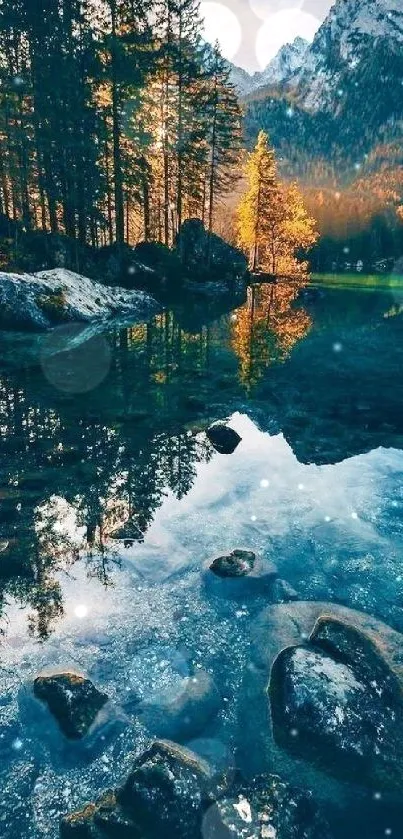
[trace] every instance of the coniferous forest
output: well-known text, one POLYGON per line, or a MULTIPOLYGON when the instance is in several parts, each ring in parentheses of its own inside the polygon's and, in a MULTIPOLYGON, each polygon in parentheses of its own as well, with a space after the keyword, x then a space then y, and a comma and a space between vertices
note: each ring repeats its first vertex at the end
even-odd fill
POLYGON ((201 41, 198 3, 193 0, 158 0, 151 2, 124 0, 58 0, 5 2, 1 2, 0 23, 1 89, 0 110, 0 210, 10 219, 20 220, 25 227, 63 233, 95 246, 152 239, 170 245, 185 218, 198 216, 211 230, 217 198, 233 185, 241 144, 241 114, 234 88, 229 81, 229 70, 218 49, 201 41))

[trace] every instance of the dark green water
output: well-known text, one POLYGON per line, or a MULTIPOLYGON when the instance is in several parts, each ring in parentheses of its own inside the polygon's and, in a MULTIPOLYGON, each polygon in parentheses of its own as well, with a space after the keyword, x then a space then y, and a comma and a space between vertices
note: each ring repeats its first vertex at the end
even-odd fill
MULTIPOLYGON (((271 558, 302 599, 330 600, 368 612, 403 632, 402 536, 403 532, 403 291, 331 287, 322 289, 319 298, 296 302, 294 288, 257 287, 244 301, 174 305, 149 323, 97 334, 62 329, 49 337, 1 336, 0 407, 0 618, 3 633, 0 696, 1 817, 8 839, 57 835, 57 815, 85 803, 123 776, 134 744, 139 752, 150 734, 130 715, 127 694, 171 679, 176 653, 212 674, 227 700, 219 719, 208 734, 230 751, 236 749, 236 698, 245 665, 255 617, 262 602, 225 607, 219 615, 200 585, 200 568, 209 556, 243 544, 271 558), (123 732, 83 764, 65 756, 55 734, 43 734, 46 726, 21 699, 25 683, 43 667, 77 667, 102 686, 127 716, 123 732), (215 453, 203 432, 211 421, 228 417, 243 441, 230 458, 215 453), (54 353, 69 343, 68 353, 54 353)), ((382 835, 382 820, 371 835, 382 835)))

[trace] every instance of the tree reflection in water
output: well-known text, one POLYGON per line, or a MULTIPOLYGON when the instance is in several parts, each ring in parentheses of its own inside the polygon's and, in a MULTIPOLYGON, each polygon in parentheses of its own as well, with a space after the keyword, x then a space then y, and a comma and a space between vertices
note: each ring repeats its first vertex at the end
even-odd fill
MULTIPOLYGON (((3 372, 0 379, 0 542, 2 546, 0 573, 0 606, 6 630, 7 602, 14 600, 28 611, 28 629, 37 639, 46 640, 63 614, 63 575, 74 575, 74 565, 79 559, 86 564, 87 574, 107 587, 113 583, 113 570, 119 567, 120 553, 113 545, 141 542, 169 490, 178 500, 188 493, 194 481, 198 464, 210 460, 213 452, 205 436, 199 433, 210 421, 232 413, 245 391, 249 394, 267 366, 284 360, 296 342, 310 330, 310 317, 300 308, 292 309, 298 288, 268 286, 249 290, 247 303, 233 312, 216 319, 206 306, 203 313, 179 310, 166 312, 150 322, 108 336, 112 351, 111 370, 102 385, 90 393, 75 395, 57 392, 37 367, 3 372)), ((72 363, 79 363, 79 347, 71 352, 72 363)))
POLYGON ((239 358, 240 368, 240 380, 249 393, 264 374, 265 369, 273 364, 283 362, 289 355, 296 343, 306 336, 312 325, 312 318, 302 307, 292 307, 304 282, 300 283, 252 286, 248 290, 247 304, 234 315, 231 328, 233 348, 239 358))

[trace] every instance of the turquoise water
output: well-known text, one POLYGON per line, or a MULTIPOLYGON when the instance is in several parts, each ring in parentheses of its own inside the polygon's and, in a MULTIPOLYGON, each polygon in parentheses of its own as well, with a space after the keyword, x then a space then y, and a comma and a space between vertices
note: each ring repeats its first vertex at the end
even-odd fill
MULTIPOLYGON (((175 689, 179 672, 208 671, 224 699, 219 715, 194 736, 212 742, 231 765, 237 762, 237 704, 257 615, 266 603, 265 598, 217 604, 204 589, 201 571, 207 558, 241 545, 270 558, 303 600, 329 600, 367 612, 403 632, 403 409, 403 290, 349 289, 333 286, 298 301, 295 287, 254 287, 246 299, 173 306, 148 323, 103 333, 62 329, 45 338, 1 335, 0 406, 0 579, 1 583, 0 746, 1 767, 0 820, 7 837, 57 837, 57 816, 82 805, 125 776, 134 751, 139 753, 153 734, 134 713, 136 697, 175 689), (45 668, 71 668, 87 674, 113 700, 113 722, 101 740, 82 749, 69 749, 30 697, 30 680, 45 668), (243 440, 231 457, 216 453, 203 433, 210 422, 227 417, 243 440)), ((347 811, 341 835, 357 835, 357 826, 347 811)), ((381 836, 387 813, 382 815, 364 835, 381 836)))

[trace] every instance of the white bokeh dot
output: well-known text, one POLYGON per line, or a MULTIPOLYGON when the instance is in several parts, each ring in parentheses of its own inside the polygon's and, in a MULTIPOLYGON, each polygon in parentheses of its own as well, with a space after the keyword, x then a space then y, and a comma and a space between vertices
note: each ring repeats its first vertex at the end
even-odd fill
POLYGON ((271 3, 266 0, 249 0, 249 5, 253 13, 259 18, 264 21, 274 13, 276 13, 289 10, 291 5, 292 9, 302 9, 305 0, 293 0, 290 5, 290 0, 271 0, 271 3))
POLYGON ((238 51, 241 44, 242 36, 242 31, 240 23, 237 17, 232 10, 222 3, 211 0, 202 0, 200 8, 201 17, 204 22, 204 36, 207 41, 211 43, 218 41, 223 55, 228 60, 232 60, 238 51))
POLYGON ((299 36, 311 42, 321 22, 313 15, 295 6, 291 8, 287 8, 270 15, 266 18, 257 35, 256 44, 256 55, 258 63, 263 70, 285 43, 291 43, 299 36))
POLYGON ((85 618, 88 614, 88 607, 84 604, 78 604, 74 609, 74 614, 79 618, 85 618))

